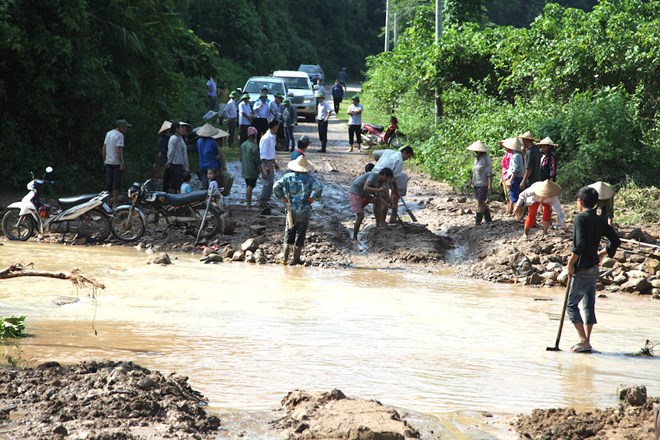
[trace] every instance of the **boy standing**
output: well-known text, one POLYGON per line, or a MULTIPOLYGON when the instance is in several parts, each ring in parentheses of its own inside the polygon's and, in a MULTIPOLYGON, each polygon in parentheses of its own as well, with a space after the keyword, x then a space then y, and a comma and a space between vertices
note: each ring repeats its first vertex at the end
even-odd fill
POLYGON ((574 352, 590 352, 592 348, 590 342, 590 337, 593 327, 597 322, 595 312, 596 282, 599 276, 599 262, 606 252, 611 259, 621 243, 619 237, 607 221, 594 213, 594 207, 598 200, 598 193, 594 188, 584 187, 578 191, 577 204, 580 213, 575 217, 572 254, 567 264, 570 286, 567 308, 569 318, 576 328, 580 341, 570 348, 574 352), (610 241, 604 250, 598 251, 600 240, 604 236, 610 241), (586 321, 586 326, 583 322, 578 306, 582 300, 586 321))

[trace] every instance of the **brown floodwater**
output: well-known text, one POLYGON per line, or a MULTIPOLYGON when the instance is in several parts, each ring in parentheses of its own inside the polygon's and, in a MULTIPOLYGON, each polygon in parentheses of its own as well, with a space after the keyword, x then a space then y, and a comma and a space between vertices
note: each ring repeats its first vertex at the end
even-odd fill
POLYGON ((660 395, 660 361, 626 356, 641 349, 647 339, 660 342, 660 301, 614 293, 597 301, 599 323, 594 329, 593 344, 601 353, 586 356, 565 351, 576 341, 574 328, 567 322, 561 342, 562 352, 546 352, 546 346, 554 346, 564 289, 535 289, 461 279, 448 274, 435 274, 398 268, 333 270, 238 263, 202 264, 198 255, 174 254, 172 266, 146 265, 146 253, 123 247, 78 247, 32 242, 5 242, 0 248, 0 263, 3 267, 18 261, 33 262, 38 270, 70 270, 76 267, 107 285, 94 302, 85 289, 77 292, 70 282, 43 278, 23 278, 0 281, 0 315, 26 315, 28 338, 2 341, 1 351, 32 365, 48 360, 71 362, 96 359, 131 360, 147 368, 187 375, 192 386, 208 397, 210 408, 228 414, 238 411, 262 412, 276 407, 287 392, 295 389, 328 390, 338 388, 348 395, 369 398, 461 425, 459 414, 482 411, 513 414, 529 412, 534 408, 569 406, 584 409, 616 405, 616 384, 627 383, 646 385, 649 395, 660 395))

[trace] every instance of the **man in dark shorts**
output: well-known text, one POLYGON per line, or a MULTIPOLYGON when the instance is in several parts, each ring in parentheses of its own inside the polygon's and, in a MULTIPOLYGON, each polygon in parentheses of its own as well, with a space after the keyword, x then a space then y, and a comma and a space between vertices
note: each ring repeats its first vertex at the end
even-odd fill
POLYGON ((356 214, 356 221, 354 225, 353 236, 353 241, 357 241, 359 229, 364 218, 364 208, 373 201, 374 205, 374 212, 377 226, 384 226, 387 212, 387 203, 386 196, 393 173, 392 169, 386 167, 377 172, 372 171, 366 172, 353 180, 350 187, 349 192, 351 211, 356 214))
POLYGON ((255 127, 249 127, 247 130, 248 139, 240 145, 240 158, 242 169, 242 175, 246 183, 246 208, 252 208, 252 197, 253 189, 255 188, 258 177, 261 173, 261 160, 259 147, 256 142, 257 130, 255 127))

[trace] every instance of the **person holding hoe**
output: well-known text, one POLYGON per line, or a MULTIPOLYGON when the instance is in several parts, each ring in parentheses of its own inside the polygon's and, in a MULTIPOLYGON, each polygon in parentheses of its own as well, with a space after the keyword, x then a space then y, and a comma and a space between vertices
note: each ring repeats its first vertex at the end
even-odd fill
POLYGON ((287 209, 287 214, 283 254, 279 264, 286 264, 292 249, 293 251, 293 258, 290 265, 302 264, 301 255, 305 240, 306 233, 311 215, 313 202, 322 196, 323 188, 311 173, 316 168, 305 156, 300 156, 288 163, 287 168, 291 171, 274 183, 273 192, 276 198, 285 202, 287 209))
POLYGON ((597 323, 595 311, 596 289, 596 282, 599 276, 599 261, 606 253, 610 258, 614 256, 621 242, 617 234, 605 218, 599 216, 593 211, 599 197, 597 190, 590 187, 583 187, 577 193, 577 205, 579 213, 574 220, 574 229, 572 253, 566 268, 568 273, 570 286, 568 294, 567 307, 568 317, 575 327, 579 337, 579 342, 571 347, 572 352, 590 352, 592 348, 590 341, 593 326, 597 323), (599 244, 603 236, 610 240, 605 249, 599 252, 599 244), (582 302, 586 320, 585 324, 580 313, 578 306, 582 302))

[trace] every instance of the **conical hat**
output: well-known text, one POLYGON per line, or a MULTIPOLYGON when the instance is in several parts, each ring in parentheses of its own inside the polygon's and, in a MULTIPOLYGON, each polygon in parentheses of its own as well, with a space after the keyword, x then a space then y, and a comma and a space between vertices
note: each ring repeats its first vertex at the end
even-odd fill
POLYGON ((211 136, 212 138, 217 139, 226 137, 230 136, 228 135, 230 134, 221 129, 218 129, 218 133, 215 135, 211 136))
POLYGON ((287 163, 287 167, 289 170, 299 172, 309 172, 315 169, 315 165, 307 160, 304 156, 300 156, 293 160, 287 163))
POLYGON ((599 200, 605 200, 610 198, 614 196, 614 192, 611 186, 607 183, 599 181, 588 186, 597 190, 599 196, 599 200))
POLYGON ((220 130, 208 123, 207 123, 197 130, 197 135, 201 137, 213 137, 217 135, 219 131, 220 130))
POLYGON ((488 151, 487 147, 485 145, 481 140, 477 140, 466 148, 468 150, 476 152, 480 152, 487 153, 488 151))
POLYGON ((521 151, 522 147, 522 143, 518 137, 514 137, 512 138, 508 138, 502 141, 497 142, 503 147, 514 151, 521 151))
POLYGON ((520 135, 519 134, 518 138, 523 139, 532 140, 530 141, 535 141, 534 135, 531 131, 527 131, 520 135))
POLYGON ((546 137, 540 141, 536 144, 538 146, 545 145, 553 147, 557 147, 557 144, 553 143, 552 139, 550 137, 546 137))
POLYGON ((158 132, 159 136, 163 131, 170 130, 172 123, 171 121, 167 121, 167 120, 163 122, 158 132))
POLYGON ((553 181, 548 179, 548 180, 536 182, 529 188, 533 190, 535 195, 545 198, 549 197, 553 197, 559 195, 562 191, 562 187, 553 181))

